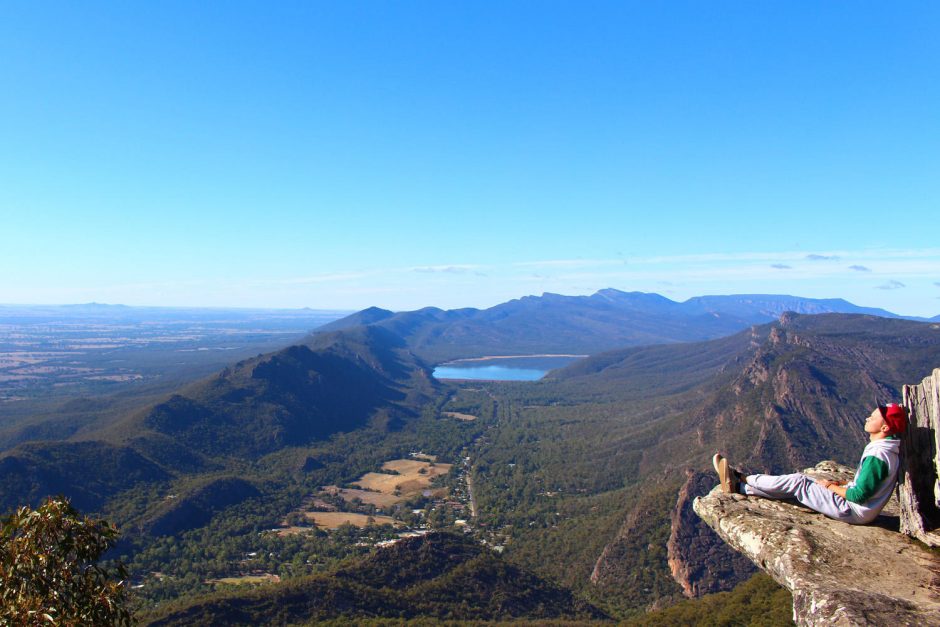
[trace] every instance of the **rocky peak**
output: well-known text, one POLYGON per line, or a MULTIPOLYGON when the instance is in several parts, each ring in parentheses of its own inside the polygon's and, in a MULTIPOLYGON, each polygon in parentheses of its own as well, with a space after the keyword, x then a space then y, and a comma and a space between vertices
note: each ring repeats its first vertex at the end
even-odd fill
MULTIPOLYGON (((940 625, 940 556, 923 545, 940 546, 940 534, 936 532, 938 491, 937 476, 940 422, 940 368, 918 385, 904 387, 904 401, 911 410, 910 425, 901 445, 904 452, 898 495, 872 525, 853 526, 830 519, 790 501, 778 501, 722 493, 718 488, 693 502, 694 511, 724 540, 793 593, 795 622, 802 625, 940 625)), ((825 461, 805 473, 837 479, 851 479, 853 469, 825 461)))

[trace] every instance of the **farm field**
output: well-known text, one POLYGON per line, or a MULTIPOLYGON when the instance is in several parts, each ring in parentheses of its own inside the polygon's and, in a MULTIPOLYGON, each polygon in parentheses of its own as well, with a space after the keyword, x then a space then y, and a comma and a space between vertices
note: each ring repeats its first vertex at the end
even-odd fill
POLYGON ((275 530, 277 536, 282 537, 311 533, 317 528, 332 530, 348 523, 360 528, 366 527, 370 525, 380 525, 389 524, 400 527, 403 523, 388 516, 380 515, 372 515, 350 512, 326 511, 308 511, 302 513, 305 518, 315 526, 306 526, 288 525, 275 530))
POLYGON ((473 421, 477 419, 477 416, 459 412, 446 411, 442 413, 443 415, 460 420, 467 421, 473 421))
POLYGON ((213 584, 244 585, 247 584, 274 583, 281 581, 280 576, 274 574, 266 573, 258 575, 247 575, 235 577, 228 577, 206 580, 206 583, 213 584))
POLYGON ((434 477, 446 474, 450 471, 451 464, 437 464, 423 460, 413 459, 399 459, 386 462, 382 465, 383 470, 395 472, 399 474, 390 474, 370 472, 365 474, 358 480, 351 484, 361 488, 392 495, 397 495, 401 501, 421 493, 430 487, 431 482, 434 477))
POLYGON ((337 494, 348 502, 358 498, 363 503, 374 505, 379 508, 384 508, 393 506, 397 503, 402 500, 402 497, 396 496, 392 493, 388 493, 366 490, 345 488, 347 489, 337 489, 337 494))
MULTIPOLYGON (((430 488, 433 478, 447 474, 450 470, 453 464, 435 463, 436 456, 422 453, 412 454, 413 459, 399 459, 387 461, 382 465, 382 469, 396 474, 369 472, 356 481, 351 483, 356 488, 342 488, 333 485, 323 486, 324 493, 340 497, 349 504, 355 500, 387 511, 396 505, 418 495, 441 498, 447 495, 446 488, 430 488)), ((327 505, 322 499, 316 499, 307 506, 319 509, 328 509, 316 504, 327 505)), ((317 514, 328 513, 318 511, 313 513, 317 514)))
POLYGON ((329 529, 335 529, 344 524, 348 523, 360 528, 373 524, 378 525, 389 524, 402 527, 403 523, 387 516, 378 515, 370 516, 363 514, 348 512, 305 512, 305 517, 317 526, 329 529))

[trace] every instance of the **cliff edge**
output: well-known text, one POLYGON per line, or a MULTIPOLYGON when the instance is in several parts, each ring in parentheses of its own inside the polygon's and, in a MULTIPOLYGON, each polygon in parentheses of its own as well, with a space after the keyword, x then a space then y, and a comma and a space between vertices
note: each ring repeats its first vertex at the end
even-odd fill
MULTIPOLYGON (((940 625, 940 554, 924 545, 937 546, 939 537, 935 529, 939 492, 937 480, 937 435, 940 431, 940 368, 918 385, 904 387, 904 403, 911 409, 910 424, 902 446, 904 454, 898 492, 873 525, 854 526, 828 519, 792 501, 777 501, 724 493, 717 488, 693 502, 694 511, 728 543, 793 593, 795 622, 801 625, 940 625)), ((850 479, 854 470, 831 462, 823 462, 805 472, 811 475, 837 479, 850 479)))

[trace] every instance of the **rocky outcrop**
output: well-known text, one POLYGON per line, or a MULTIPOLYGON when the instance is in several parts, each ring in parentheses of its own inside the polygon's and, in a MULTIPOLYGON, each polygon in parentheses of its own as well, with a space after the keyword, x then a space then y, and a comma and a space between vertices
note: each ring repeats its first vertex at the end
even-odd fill
POLYGON ((903 388, 904 403, 910 410, 909 428, 902 442, 902 465, 899 478, 901 515, 901 531, 931 546, 940 546, 940 534, 937 530, 940 525, 940 485, 937 478, 940 473, 940 461, 938 457, 940 430, 940 369, 936 369, 918 385, 907 386, 903 388))
MULTIPOLYGON (((731 546, 741 552, 792 592, 794 600, 794 619, 800 625, 940 625, 940 556, 928 547, 940 547, 940 486, 938 479, 940 440, 940 368, 919 384, 903 387, 904 404, 910 409, 909 427, 902 439, 902 460, 897 496, 872 525, 854 526, 829 519, 791 501, 777 501, 722 493, 718 488, 693 502, 694 511, 731 546)), ((852 469, 825 461, 806 472, 833 478, 851 479, 852 469)))
MULTIPOLYGON (((875 523, 865 526, 853 526, 829 519, 795 503, 723 493, 716 487, 711 493, 694 501, 694 511, 727 542, 792 592, 794 601, 794 620, 801 625, 940 625, 940 559, 930 550, 898 533, 899 523, 897 503, 893 500, 875 523)), ((852 469, 829 462, 824 462, 804 472, 830 478, 851 478, 852 469)))
POLYGON ((695 514, 692 508, 693 500, 708 493, 715 486, 715 474, 710 472, 687 471, 687 481, 680 490, 676 505, 670 516, 671 526, 670 536, 667 545, 667 560, 671 573, 687 597, 696 597, 706 594, 730 590, 751 576, 757 568, 743 555, 735 551, 695 514))

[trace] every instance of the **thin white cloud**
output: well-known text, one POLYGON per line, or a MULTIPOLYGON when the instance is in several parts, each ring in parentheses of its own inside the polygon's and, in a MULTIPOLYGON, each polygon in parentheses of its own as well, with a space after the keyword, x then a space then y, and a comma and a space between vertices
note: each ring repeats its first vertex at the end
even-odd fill
POLYGON ((475 264, 453 264, 451 265, 418 266, 411 268, 411 272, 426 273, 437 273, 439 272, 453 274, 459 274, 469 272, 483 268, 483 266, 475 264))
POLYGON ((337 272, 328 272, 306 276, 265 280, 259 280, 258 283, 264 284, 275 283, 286 285, 297 285, 347 281, 380 277, 386 277, 390 275, 412 273, 434 273, 441 272, 455 274, 466 272, 486 267, 478 264, 451 264, 447 265, 435 265, 406 267, 372 268, 359 271, 337 272))
MULTIPOLYGON (((429 288, 450 276, 466 281, 487 279, 491 288, 496 283, 516 284, 534 281, 552 281, 554 285, 591 282, 599 286, 640 284, 646 281, 666 281, 690 285, 718 281, 737 282, 768 279, 774 270, 786 270, 787 278, 801 282, 819 279, 847 279, 863 271, 887 281, 899 277, 909 282, 920 278, 932 279, 940 273, 940 249, 916 251, 881 251, 867 257, 860 253, 831 253, 848 261, 861 261, 875 257, 878 261, 877 272, 861 262, 847 266, 821 263, 805 263, 806 254, 802 252, 779 252, 728 254, 722 253, 661 257, 635 258, 628 266, 620 259, 561 259, 535 260, 505 264, 443 264, 365 269, 352 272, 327 272, 303 277, 262 279, 247 281, 230 281, 227 285, 245 288, 273 288, 277 286, 298 286, 355 282, 359 286, 386 284, 391 281, 405 285, 415 281, 429 288)), ((939 287, 940 281, 930 281, 939 287)))
POLYGON ((390 286, 387 287, 369 286, 371 287, 343 287, 336 290, 336 293, 343 294, 358 295, 381 294, 396 294, 404 292, 419 293, 422 291, 419 287, 390 286))
MULTIPOLYGON (((804 251, 769 251, 763 252, 751 251, 738 253, 707 253, 683 255, 639 257, 631 257, 627 260, 632 263, 643 264, 676 264, 704 262, 781 261, 793 261, 806 260, 808 256, 804 251)), ((871 249, 828 251, 823 255, 819 253, 813 253, 816 255, 847 260, 881 259, 940 258, 940 248, 918 249, 888 249, 875 248, 871 249)))
POLYGON ((519 262, 513 262, 510 266, 522 268, 545 268, 552 267, 565 268, 594 267, 614 265, 619 265, 625 262, 621 259, 559 259, 555 260, 542 260, 519 262))
POLYGON ((882 285, 878 285, 876 289, 885 290, 893 290, 903 288, 907 286, 903 283, 896 280, 890 280, 882 285))
POLYGON ((367 271, 363 272, 344 272, 326 273, 301 277, 270 280, 266 281, 262 280, 257 282, 262 284, 269 283, 276 283, 284 285, 298 285, 342 281, 346 281, 360 279, 381 274, 381 271, 367 271))
POLYGON ((385 275, 398 272, 439 273, 459 274, 464 271, 485 272, 491 276, 509 274, 516 270, 520 271, 597 269, 630 266, 686 266, 685 270, 692 266, 698 269, 702 267, 745 267, 752 263, 775 267, 785 265, 792 269, 814 276, 837 274, 847 272, 845 267, 840 268, 827 264, 799 264, 806 261, 841 260, 851 264, 847 267, 854 272, 872 271, 866 263, 873 258, 878 260, 878 274, 883 276, 900 272, 905 273, 937 272, 940 267, 940 249, 864 249, 853 251, 830 251, 810 254, 800 251, 779 251, 728 253, 707 253, 682 255, 617 258, 599 258, 539 259, 500 264, 441 264, 377 270, 369 273, 385 275))

